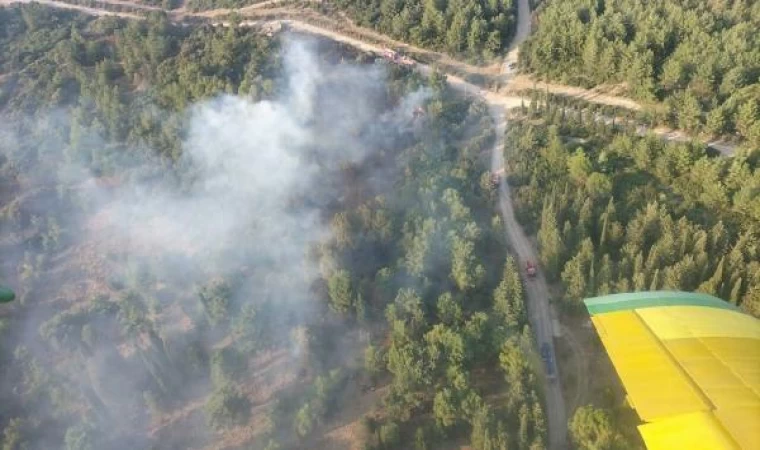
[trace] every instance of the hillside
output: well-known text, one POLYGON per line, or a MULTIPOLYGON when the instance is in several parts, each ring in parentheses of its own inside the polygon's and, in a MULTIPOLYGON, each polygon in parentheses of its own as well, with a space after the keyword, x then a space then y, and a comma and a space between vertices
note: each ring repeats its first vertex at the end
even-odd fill
POLYGON ((533 1, 535 32, 517 54, 510 36, 531 34, 527 15, 515 31, 516 1, 270 1, 239 9, 238 0, 157 1, 71 0, 15 5, 0 4, 0 141, 0 284, 16 288, 18 300, 0 308, 0 447, 4 449, 445 449, 641 448, 638 423, 581 302, 584 297, 631 291, 682 290, 710 293, 760 318, 760 143, 760 62, 754 33, 760 10, 748 1, 707 2, 533 1), (391 47, 416 59, 399 65, 382 56, 391 47), (525 268, 537 261, 535 277, 525 268))
POLYGON ((543 446, 546 430, 518 268, 505 254, 500 220, 491 206, 495 192, 482 154, 494 140, 488 110, 482 103, 460 97, 435 72, 428 78, 329 42, 288 34, 271 37, 245 29, 175 26, 158 14, 144 21, 85 16, 31 4, 0 9, 2 57, 0 167, 1 279, 18 289, 19 301, 2 312, 0 423, 4 448, 395 448, 400 445, 435 448, 458 441, 476 448, 543 446))

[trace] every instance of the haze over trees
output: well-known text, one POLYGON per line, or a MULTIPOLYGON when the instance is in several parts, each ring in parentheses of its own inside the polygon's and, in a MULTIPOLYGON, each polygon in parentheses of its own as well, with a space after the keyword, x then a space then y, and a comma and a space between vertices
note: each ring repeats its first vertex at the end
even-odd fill
POLYGON ((0 226, 2 230, 0 277, 17 287, 20 301, 3 311, 0 376, 9 383, 0 390, 0 423, 6 448, 185 448, 216 442, 260 448, 302 448, 324 438, 326 424, 358 401, 365 406, 354 419, 367 448, 390 448, 409 441, 417 448, 437 448, 447 440, 469 441, 476 449, 543 447, 547 430, 533 364, 533 346, 516 262, 504 256, 501 222, 492 205, 495 193, 481 158, 494 139, 486 106, 452 93, 439 73, 428 78, 322 41, 308 51, 284 37, 269 38, 244 29, 174 26, 160 13, 141 21, 89 17, 32 4, 1 9, 0 62, 0 134, 0 226), (411 114, 418 104, 426 111, 422 118, 411 114), (338 97, 335 83, 353 95, 338 97))
POLYGON ((760 36, 756 31, 760 25, 760 3, 750 0, 719 2, 696 0, 662 0, 639 2, 582 0, 559 0, 548 2, 538 12, 538 25, 532 36, 522 45, 520 53, 521 62, 526 69, 548 79, 590 87, 602 84, 621 84, 629 95, 645 102, 662 101, 665 109, 655 113, 671 125, 691 132, 716 136, 736 134, 756 147, 760 145, 760 36))

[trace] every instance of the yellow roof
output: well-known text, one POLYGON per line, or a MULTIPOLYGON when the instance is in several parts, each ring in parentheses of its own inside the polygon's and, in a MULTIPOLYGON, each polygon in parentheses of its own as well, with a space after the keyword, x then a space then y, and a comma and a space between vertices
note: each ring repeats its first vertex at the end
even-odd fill
POLYGON ((721 300, 700 294, 652 292, 609 296, 585 300, 595 327, 629 396, 630 403, 644 423, 639 429, 648 448, 671 448, 760 449, 760 321, 742 313, 721 300))

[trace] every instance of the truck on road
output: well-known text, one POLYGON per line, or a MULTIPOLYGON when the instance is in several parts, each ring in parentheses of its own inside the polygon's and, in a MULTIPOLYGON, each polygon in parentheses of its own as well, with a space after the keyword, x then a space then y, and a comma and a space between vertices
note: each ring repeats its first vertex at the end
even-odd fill
POLYGON ((552 356, 550 347, 548 343, 543 342, 540 349, 541 357, 545 365, 547 377, 551 380, 555 380, 555 375, 554 364, 552 356))
POLYGON ((529 260, 526 264, 526 273, 529 278, 533 278, 535 277, 537 272, 537 268, 535 264, 530 261, 529 260))

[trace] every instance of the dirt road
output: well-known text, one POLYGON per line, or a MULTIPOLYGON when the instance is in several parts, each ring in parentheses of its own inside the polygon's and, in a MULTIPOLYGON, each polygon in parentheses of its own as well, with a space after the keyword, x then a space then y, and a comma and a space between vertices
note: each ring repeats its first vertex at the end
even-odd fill
MULTIPOLYGON (((530 321, 539 348, 545 344, 549 346, 553 361, 557 361, 554 347, 548 285, 540 270, 534 278, 523 277, 530 321)), ((507 239, 521 269, 529 261, 534 262, 538 260, 537 254, 526 234, 515 218, 509 186, 505 177, 501 177, 499 185, 499 204, 507 239)), ((545 396, 549 435, 549 449, 566 449, 566 437, 567 419, 564 400, 559 377, 559 367, 555 365, 556 377, 550 378, 545 375, 545 396)), ((503 154, 505 129, 506 125, 504 108, 497 105, 490 105, 489 109, 496 122, 497 139, 492 152, 492 169, 495 173, 504 167, 503 154)))
MULTIPOLYGON (((552 320, 553 316, 549 302, 549 289, 542 272, 540 270, 533 279, 523 275, 529 318, 539 348, 545 345, 549 348, 555 371, 553 378, 548 376, 544 366, 545 394, 545 403, 548 428, 549 448, 554 450, 567 449, 567 417, 553 340, 552 320)), ((525 232, 515 218, 510 190, 505 176, 501 176, 499 186, 499 206, 507 238, 520 268, 525 267, 526 263, 538 261, 537 254, 525 232)), ((528 0, 518 0, 518 25, 514 39, 502 70, 508 89, 515 78, 511 65, 516 61, 520 45, 530 33, 531 21, 531 12, 528 0)), ((496 130, 496 138, 492 152, 492 172, 501 171, 505 169, 503 158, 506 127, 506 111, 509 107, 491 96, 485 95, 496 130)))
MULTIPOLYGON (((509 108, 517 107, 522 103, 528 104, 528 99, 517 95, 519 91, 535 88, 557 94, 581 99, 588 102, 621 107, 633 110, 641 110, 641 105, 631 99, 611 94, 605 89, 588 89, 551 83, 537 82, 524 75, 516 76, 514 64, 517 60, 519 44, 530 34, 531 16, 520 11, 529 11, 529 0, 518 0, 518 23, 515 39, 503 63, 486 67, 474 66, 454 59, 441 53, 424 49, 389 38, 372 30, 357 26, 351 23, 338 26, 338 22, 313 12, 283 8, 268 9, 269 5, 279 7, 283 0, 269 0, 236 10, 222 9, 193 13, 182 9, 166 12, 172 21, 180 23, 187 18, 212 20, 219 17, 217 24, 226 24, 222 19, 234 11, 249 19, 241 25, 263 24, 256 17, 269 17, 268 23, 287 23, 295 29, 352 45, 365 50, 377 52, 387 47, 399 47, 413 56, 420 57, 468 75, 502 75, 502 93, 486 90, 465 82, 463 78, 449 74, 449 81, 467 89, 468 93, 478 92, 489 102, 509 108), (329 22, 342 30, 328 28, 322 25, 316 25, 306 22, 318 17, 318 22, 329 22), (348 37, 342 27, 347 31, 358 37, 348 37), (288 19, 270 19, 276 16, 292 18, 288 19)), ((75 10, 94 15, 111 15, 131 19, 142 19, 136 11, 142 8, 146 13, 159 8, 122 0, 100 0, 115 6, 128 6, 132 12, 108 11, 99 8, 71 4, 58 0, 36 0, 40 3, 53 7, 75 10)), ((683 133, 671 130, 658 129, 648 130, 667 140, 682 141, 690 139, 683 133)), ((706 143, 728 157, 734 153, 736 145, 721 140, 706 143)), ((0 0, 0 6, 15 3, 28 3, 32 0, 0 0)))
POLYGON ((641 110, 642 106, 634 100, 606 93, 611 89, 603 87, 591 89, 587 89, 579 87, 536 81, 525 75, 518 75, 513 78, 505 90, 508 93, 513 93, 533 89, 560 95, 577 98, 588 102, 614 106, 636 111, 641 110))
MULTIPOLYGON (((506 111, 529 101, 517 95, 506 95, 481 88, 457 76, 448 74, 445 78, 452 87, 469 95, 478 95, 484 99, 494 120, 497 138, 492 153, 492 170, 498 171, 504 168, 503 153, 506 124, 506 111)), ((548 287, 541 272, 534 278, 525 280, 529 316, 539 347, 546 343, 551 350, 553 361, 557 361, 554 350, 552 334, 552 318, 548 287)), ((380 36, 373 32, 372 43, 348 36, 340 32, 294 19, 281 19, 265 21, 249 20, 242 22, 241 26, 252 26, 267 23, 281 23, 296 31, 317 35, 350 45, 365 51, 380 53, 387 45, 400 44, 419 52, 435 53, 409 46, 380 36)), ((538 261, 536 252, 524 231, 516 221, 508 184, 502 176, 499 188, 500 198, 499 206, 505 227, 507 238, 521 267, 528 261, 538 261)), ((546 383, 546 413, 548 420, 550 449, 564 449, 567 445, 567 416, 558 375, 546 383)), ((516 61, 519 45, 530 33, 530 13, 528 0, 518 0, 518 26, 515 40, 501 70, 509 92, 514 92, 528 85, 532 88, 533 82, 523 76, 515 77, 514 70, 508 66, 510 60, 516 61)), ((590 102, 639 109, 639 105, 629 99, 602 94, 598 92, 574 87, 550 84, 540 84, 540 88, 552 92, 580 98, 590 102)), ((132 19, 142 19, 139 15, 132 13, 109 11, 51 0, 35 0, 39 3, 55 7, 78 10, 93 15, 112 15, 132 19)), ((170 17, 180 22, 185 17, 197 17, 212 18, 225 16, 231 10, 218 10, 196 14, 184 11, 176 13, 169 12, 170 17)), ((253 17, 270 13, 259 4, 237 11, 253 17)), ((673 136, 673 132, 653 130, 667 140, 681 140, 683 135, 673 136)), ((457 63, 473 74, 491 70, 461 63, 457 63)), ((417 64, 416 69, 428 75, 433 69, 426 64, 417 64)), ((30 0, 0 0, 0 5, 18 2, 27 4, 30 0)), ((733 153, 733 145, 719 144, 725 153, 733 153)), ((220 21, 216 25, 229 26, 228 22, 220 21)), ((124 4, 129 2, 110 1, 114 4, 124 4)), ((265 2, 271 5, 279 2, 265 2)))
MULTIPOLYGON (((34 0, 34 2, 30 0, 0 0, 0 6, 9 5, 16 3, 33 3, 35 2, 44 5, 57 8, 75 10, 88 14, 98 16, 115 16, 130 19, 143 19, 143 17, 138 14, 123 12, 110 11, 81 5, 75 5, 53 0, 34 0)), ((147 11, 149 8, 143 8, 147 11)))

